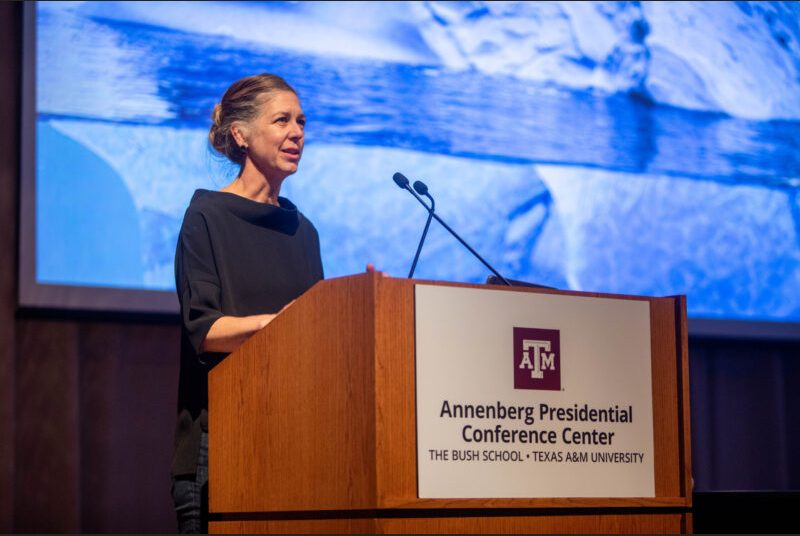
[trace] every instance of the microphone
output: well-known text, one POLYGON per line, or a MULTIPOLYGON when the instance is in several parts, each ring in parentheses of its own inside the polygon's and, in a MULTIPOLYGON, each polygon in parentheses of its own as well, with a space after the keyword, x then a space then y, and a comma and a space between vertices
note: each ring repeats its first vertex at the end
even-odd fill
MULTIPOLYGON (((507 286, 512 286, 510 282, 503 277, 499 272, 486 261, 470 246, 434 212, 434 201, 432 197, 429 193, 427 185, 420 181, 415 181, 413 191, 409 186, 409 181, 405 176, 398 172, 396 172, 393 177, 396 184, 401 188, 409 191, 423 206, 429 213, 428 223, 425 228, 422 239, 424 239, 431 218, 434 218, 479 260, 488 268, 507 286), (417 193, 426 196, 431 202, 430 208, 417 193)), ((417 255, 422 246, 421 240, 418 250, 417 255)), ((415 265, 417 260, 415 257, 414 263, 415 265)), ((412 266, 412 274, 414 267, 412 266)))
POLYGON ((404 189, 408 189, 409 180, 402 174, 398 172, 396 172, 393 176, 394 181, 399 187, 404 189))
POLYGON ((397 171, 393 176, 394 182, 402 189, 406 190, 410 193, 424 206, 426 210, 430 212, 431 208, 427 206, 423 200, 418 196, 416 192, 409 187, 410 181, 404 175, 397 171))
POLYGON ((425 196, 430 199, 431 203, 434 203, 433 199, 429 192, 427 185, 421 181, 415 181, 413 185, 414 190, 419 194, 425 196))

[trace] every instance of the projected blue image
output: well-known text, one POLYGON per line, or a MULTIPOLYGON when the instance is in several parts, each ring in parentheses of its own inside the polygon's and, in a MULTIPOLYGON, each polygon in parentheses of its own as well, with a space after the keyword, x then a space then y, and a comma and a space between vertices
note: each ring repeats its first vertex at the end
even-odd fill
MULTIPOLYGON (((427 215, 420 205, 391 181, 395 171, 426 182, 436 200, 437 213, 506 277, 567 289, 645 295, 687 294, 690 316, 800 322, 800 5, 789 2, 609 2, 197 2, 123 2, 41 3, 37 15, 37 276, 39 283, 172 290, 174 246, 183 213, 195 188, 219 189, 233 179, 237 170, 211 154, 206 143, 211 108, 232 81, 257 72, 277 72, 297 89, 309 120, 301 170, 285 182, 281 194, 292 199, 319 229, 327 278, 361 272, 368 262, 396 277, 406 276, 427 215)), ((414 277, 482 283, 491 272, 434 222, 414 277)))

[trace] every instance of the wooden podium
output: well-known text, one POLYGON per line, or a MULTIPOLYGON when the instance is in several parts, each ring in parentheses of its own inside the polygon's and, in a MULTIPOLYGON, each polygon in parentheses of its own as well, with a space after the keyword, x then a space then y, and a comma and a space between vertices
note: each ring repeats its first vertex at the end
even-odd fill
MULTIPOLYGON (((655 498, 419 499, 417 489, 414 281, 384 277, 379 273, 370 273, 322 281, 212 370, 209 376, 209 533, 691 533, 691 490, 686 306, 684 297, 645 298, 650 304, 655 482, 655 498)), ((616 296, 537 289, 425 282, 437 285, 598 297, 616 296)))

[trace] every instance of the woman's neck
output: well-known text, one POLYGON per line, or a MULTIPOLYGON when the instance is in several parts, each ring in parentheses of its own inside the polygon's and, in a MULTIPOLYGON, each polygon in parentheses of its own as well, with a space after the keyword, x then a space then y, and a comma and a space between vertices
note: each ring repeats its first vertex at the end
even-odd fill
POLYGON ((283 179, 269 179, 253 167, 245 166, 240 175, 231 183, 221 189, 221 191, 235 194, 259 202, 279 206, 278 198, 283 179))

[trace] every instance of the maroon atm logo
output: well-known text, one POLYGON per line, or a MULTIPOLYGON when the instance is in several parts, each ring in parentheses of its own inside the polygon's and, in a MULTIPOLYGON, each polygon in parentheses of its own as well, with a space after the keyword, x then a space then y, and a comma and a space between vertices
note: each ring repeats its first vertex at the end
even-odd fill
POLYGON ((560 343, 560 334, 559 330, 513 327, 514 349, 514 389, 555 390, 561 390, 560 343))

